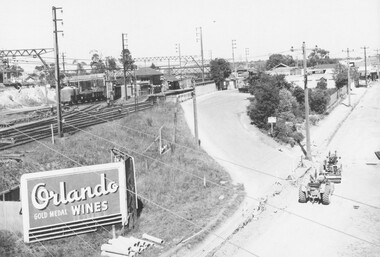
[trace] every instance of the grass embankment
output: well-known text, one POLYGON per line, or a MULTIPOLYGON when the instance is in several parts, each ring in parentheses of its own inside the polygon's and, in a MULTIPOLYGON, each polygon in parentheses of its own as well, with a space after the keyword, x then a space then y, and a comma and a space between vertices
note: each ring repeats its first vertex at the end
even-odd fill
MULTIPOLYGON (((215 222, 219 213, 223 212, 222 218, 233 211, 242 197, 236 197, 236 193, 241 192, 238 188, 231 190, 230 177, 216 162, 203 151, 194 151, 195 147, 194 140, 187 126, 180 108, 178 114, 176 140, 178 144, 189 148, 176 146, 175 150, 162 155, 158 154, 158 141, 154 142, 160 127, 164 125, 162 132, 164 139, 172 141, 174 130, 174 104, 166 103, 157 105, 150 110, 133 114, 122 119, 111 123, 95 126, 82 132, 66 137, 53 146, 47 139, 43 143, 83 165, 90 165, 110 162, 110 148, 116 147, 135 157, 137 184, 137 189, 144 205, 143 209, 135 229, 128 232, 125 236, 141 237, 142 233, 147 233, 163 239, 166 242, 162 248, 153 248, 143 253, 143 256, 156 256, 174 246, 181 240, 189 237, 211 222, 215 222), (218 184, 222 181, 227 181, 228 190, 212 183, 203 186, 203 175, 208 180, 218 184), (172 213, 158 207, 155 203, 167 209, 172 213), (190 221, 186 221, 177 217, 173 213, 190 221), (218 199, 223 195, 224 199, 218 199)), ((31 244, 25 247, 20 239, 16 241, 16 236, 3 230, 0 234, 0 256, 4 255, 6 251, 9 256, 51 256, 50 252, 55 256, 100 256, 100 246, 111 238, 110 227, 101 228, 95 233, 88 234, 57 240, 31 244)), ((20 176, 24 173, 73 167, 79 166, 67 158, 38 143, 34 143, 14 149, 26 153, 25 162, 3 165, 7 179, 18 183, 20 176)))

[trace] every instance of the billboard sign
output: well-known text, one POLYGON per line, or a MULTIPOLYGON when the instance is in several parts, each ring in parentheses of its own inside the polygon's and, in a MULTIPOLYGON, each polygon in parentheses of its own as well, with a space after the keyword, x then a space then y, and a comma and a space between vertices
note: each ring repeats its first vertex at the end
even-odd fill
POLYGON ((34 173, 21 175, 21 197, 23 217, 24 242, 31 242, 51 239, 94 231, 97 227, 120 223, 124 224, 127 220, 126 179, 125 162, 113 163, 34 173))

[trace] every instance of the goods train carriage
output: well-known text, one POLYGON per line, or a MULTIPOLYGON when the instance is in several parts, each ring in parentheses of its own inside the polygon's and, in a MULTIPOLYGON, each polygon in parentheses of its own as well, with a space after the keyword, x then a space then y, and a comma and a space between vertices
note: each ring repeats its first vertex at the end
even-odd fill
POLYGON ((104 74, 92 74, 88 75, 84 75, 74 76, 67 79, 68 86, 61 90, 61 100, 63 104, 69 104, 81 102, 81 103, 86 102, 105 100, 106 98, 106 90, 104 74))

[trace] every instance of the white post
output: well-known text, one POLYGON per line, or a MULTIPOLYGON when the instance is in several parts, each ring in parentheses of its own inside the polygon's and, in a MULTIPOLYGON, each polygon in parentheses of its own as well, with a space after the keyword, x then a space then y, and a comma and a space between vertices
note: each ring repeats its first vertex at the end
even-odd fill
POLYGON ((51 134, 52 140, 52 144, 55 144, 54 135, 53 124, 51 124, 51 134))

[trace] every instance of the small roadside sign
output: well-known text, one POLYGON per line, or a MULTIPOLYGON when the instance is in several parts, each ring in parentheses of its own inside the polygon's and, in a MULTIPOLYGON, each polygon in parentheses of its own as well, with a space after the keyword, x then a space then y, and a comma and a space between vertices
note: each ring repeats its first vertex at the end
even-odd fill
POLYGON ((276 117, 268 117, 268 123, 276 123, 276 117))

